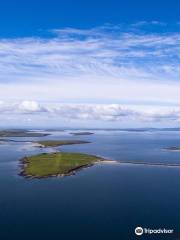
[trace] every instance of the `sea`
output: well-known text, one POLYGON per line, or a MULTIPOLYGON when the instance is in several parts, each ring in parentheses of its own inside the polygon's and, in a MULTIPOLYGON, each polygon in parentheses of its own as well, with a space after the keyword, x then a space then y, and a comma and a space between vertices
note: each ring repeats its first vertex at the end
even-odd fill
MULTIPOLYGON (((26 142, 1 142, 0 147, 0 240, 67 240, 105 240, 168 239, 180 239, 180 167, 163 165, 164 164, 180 164, 180 151, 170 151, 165 148, 173 146, 180 146, 180 131, 174 129, 170 130, 148 129, 141 131, 128 129, 124 130, 114 129, 89 130, 93 135, 71 135, 72 130, 41 130, 36 131, 51 133, 49 136, 39 137, 19 137, 7 138, 26 142), (19 175, 21 168, 20 159, 26 156, 33 155, 44 152, 54 152, 52 151, 78 152, 97 155, 113 161, 108 163, 99 163, 91 167, 80 170, 75 175, 63 177, 52 177, 40 179, 28 178, 19 175), (30 142, 44 139, 73 140, 85 140, 91 143, 62 146, 54 148, 38 148, 30 142), (136 235, 135 230, 138 226, 144 230, 141 236, 136 235), (171 233, 157 233, 158 229, 172 230, 171 233), (150 164, 132 164, 141 162, 150 164), (154 230, 146 233, 145 229, 154 230), (162 165, 152 165, 156 163, 162 163, 162 165)), ((77 128, 74 132, 83 131, 77 128)))

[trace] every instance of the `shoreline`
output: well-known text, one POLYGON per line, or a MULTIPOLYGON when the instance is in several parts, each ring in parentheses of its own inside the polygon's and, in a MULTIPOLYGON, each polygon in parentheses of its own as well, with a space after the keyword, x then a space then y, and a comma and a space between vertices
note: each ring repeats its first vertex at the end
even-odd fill
POLYGON ((61 177, 61 178, 63 177, 72 176, 77 174, 77 172, 82 170, 93 166, 97 164, 98 163, 100 162, 94 162, 96 163, 84 165, 74 168, 68 172, 64 174, 52 174, 51 176, 51 174, 44 176, 39 177, 37 176, 32 175, 28 175, 23 171, 25 171, 24 167, 25 169, 24 163, 23 166, 24 166, 23 169, 18 175, 23 177, 25 178, 38 179, 42 179, 54 177, 61 177))
MULTIPOLYGON (((29 159, 27 158, 29 157, 24 157, 19 160, 20 162, 21 171, 20 172, 18 175, 27 178, 34 178, 39 179, 53 177, 62 177, 75 175, 78 171, 83 170, 83 169, 91 167, 99 163, 110 163, 110 160, 107 160, 97 156, 93 155, 88 155, 95 158, 93 159, 97 159, 96 160, 90 163, 80 165, 80 166, 75 167, 71 169, 67 172, 65 173, 49 174, 42 176, 37 176, 29 174, 28 175, 25 171, 28 166, 29 159)), ((52 153, 54 154, 58 154, 62 152, 55 152, 57 153, 52 153)), ((64 153, 63 151, 62 153, 64 153)), ((112 162, 114 162, 113 160, 112 162)))
MULTIPOLYGON (((155 166, 164 167, 180 167, 180 163, 159 163, 141 162, 123 161, 111 160, 105 159, 101 157, 97 161, 87 164, 86 164, 73 168, 66 173, 50 174, 43 176, 39 176, 29 175, 25 173, 25 168, 27 167, 28 161, 28 157, 23 157, 25 158, 20 159, 20 163, 21 169, 20 173, 17 175, 27 178, 32 178, 39 179, 53 177, 63 177, 75 175, 77 174, 77 172, 82 170, 93 166, 97 164, 120 164, 137 165, 152 166, 157 167, 155 166)), ((97 158, 98 158, 98 156, 93 156, 97 158)))

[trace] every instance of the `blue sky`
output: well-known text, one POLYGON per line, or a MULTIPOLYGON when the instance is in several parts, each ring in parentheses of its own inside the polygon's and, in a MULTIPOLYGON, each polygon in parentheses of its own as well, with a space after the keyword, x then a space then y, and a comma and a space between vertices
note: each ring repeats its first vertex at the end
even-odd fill
POLYGON ((152 1, 148 3, 144 1, 112 1, 33 1, 8 1, 1 3, 0 14, 0 102, 1 126, 17 126, 80 127, 142 127, 179 126, 180 116, 180 78, 180 21, 179 16, 180 3, 176 1, 152 1))
POLYGON ((128 0, 124 1, 118 0, 97 1, 93 0, 89 1, 77 0, 49 0, 45 1, 41 0, 36 1, 34 0, 29 1, 19 0, 9 0, 1 2, 0 13, 0 33, 1 37, 16 37, 40 35, 47 35, 46 30, 49 29, 70 27, 75 28, 91 28, 104 25, 106 22, 115 25, 122 23, 129 23, 143 21, 152 21, 154 20, 168 23, 170 24, 179 21, 179 9, 180 5, 179 1, 170 1, 154 0, 148 1, 138 0, 140 1, 132 0, 128 0))

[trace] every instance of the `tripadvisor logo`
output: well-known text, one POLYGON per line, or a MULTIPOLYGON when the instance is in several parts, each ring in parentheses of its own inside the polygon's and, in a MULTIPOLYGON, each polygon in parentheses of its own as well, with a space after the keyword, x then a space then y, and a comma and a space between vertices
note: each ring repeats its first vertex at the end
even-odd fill
POLYGON ((136 227, 135 230, 135 234, 139 236, 143 234, 143 228, 141 227, 136 227))
POLYGON ((160 229, 162 228, 156 229, 144 228, 140 227, 136 227, 135 229, 135 233, 137 236, 141 236, 143 234, 171 234, 175 231, 172 229, 164 229, 166 228, 160 229))

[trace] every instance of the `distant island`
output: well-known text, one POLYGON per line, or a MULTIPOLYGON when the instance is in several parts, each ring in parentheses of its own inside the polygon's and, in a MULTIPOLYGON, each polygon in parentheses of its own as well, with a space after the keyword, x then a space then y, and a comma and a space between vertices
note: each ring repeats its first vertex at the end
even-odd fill
POLYGON ((91 135, 95 133, 90 132, 72 132, 69 134, 76 135, 91 135))
POLYGON ((165 150, 176 151, 180 151, 180 147, 174 146, 170 147, 165 148, 165 150))
POLYGON ((96 163, 104 160, 104 159, 96 156, 80 153, 55 152, 57 153, 44 153, 32 156, 24 157, 21 161, 22 165, 22 169, 20 173, 20 175, 27 177, 42 178, 54 176, 66 176, 74 174, 77 170, 94 165, 96 163))
POLYGON ((0 137, 41 137, 51 135, 48 133, 43 133, 35 132, 27 130, 0 130, 0 137))
POLYGON ((56 128, 58 129, 52 128, 48 128, 50 129, 44 129, 44 131, 51 132, 58 132, 56 131, 60 132, 64 132, 65 130, 64 129, 60 129, 56 128))
POLYGON ((66 145, 81 144, 91 143, 87 141, 75 140, 43 140, 41 141, 34 141, 33 143, 39 144, 36 146, 39 147, 56 147, 66 145))
POLYGON ((46 147, 56 147, 65 145, 82 144, 90 143, 89 141, 75 140, 47 140, 37 141, 21 140, 7 139, 1 138, 0 140, 0 144, 3 143, 9 142, 10 144, 10 142, 17 143, 33 143, 35 147, 45 148, 46 147))

